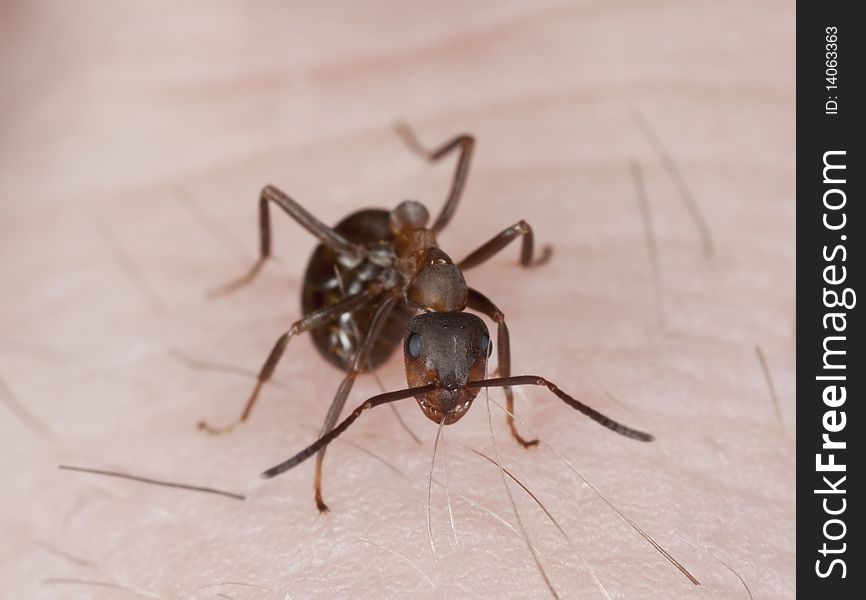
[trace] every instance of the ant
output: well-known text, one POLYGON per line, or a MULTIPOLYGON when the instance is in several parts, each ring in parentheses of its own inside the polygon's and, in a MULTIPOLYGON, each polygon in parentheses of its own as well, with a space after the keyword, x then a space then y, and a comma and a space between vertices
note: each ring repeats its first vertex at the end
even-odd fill
POLYGON ((449 224, 456 210, 464 188, 475 143, 472 135, 460 134, 433 151, 425 150, 408 126, 398 125, 398 132, 411 150, 433 163, 457 150, 458 158, 447 199, 437 219, 429 226, 430 214, 422 203, 407 199, 392 210, 370 209, 354 212, 331 229, 287 195, 269 184, 262 190, 259 202, 260 257, 247 274, 223 287, 218 293, 227 293, 253 281, 271 253, 270 204, 276 204, 320 241, 307 264, 301 298, 303 317, 279 337, 259 373, 258 379, 239 419, 227 427, 215 428, 202 421, 198 427, 212 433, 225 433, 248 419, 263 384, 270 378, 291 337, 310 331, 317 349, 325 359, 346 372, 327 413, 319 439, 294 456, 262 473, 262 479, 277 476, 316 454, 315 501, 320 513, 329 511, 322 494, 322 468, 326 447, 355 421, 364 410, 414 396, 424 415, 439 425, 455 423, 466 413, 481 388, 502 387, 506 396, 508 425, 514 438, 527 449, 539 443, 537 439, 528 440, 519 434, 514 421, 513 386, 532 385, 544 386, 570 406, 612 431, 636 440, 651 441, 652 435, 624 426, 563 392, 552 382, 535 375, 511 376, 510 338, 503 311, 479 291, 467 285, 463 272, 487 261, 516 239, 521 238, 520 265, 530 269, 548 261, 552 250, 546 246, 539 257, 534 259, 534 239, 532 227, 522 220, 500 232, 456 264, 438 245, 435 237, 449 224), (408 389, 379 394, 365 401, 341 422, 337 423, 355 379, 361 372, 374 370, 394 352, 402 339, 408 389), (466 308, 484 314, 497 324, 498 378, 485 379, 488 358, 493 352, 486 324, 466 308))

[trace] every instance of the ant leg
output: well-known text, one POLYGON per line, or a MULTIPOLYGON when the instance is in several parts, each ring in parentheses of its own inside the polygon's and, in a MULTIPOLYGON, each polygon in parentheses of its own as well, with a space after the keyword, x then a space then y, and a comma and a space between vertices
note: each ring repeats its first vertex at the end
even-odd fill
POLYGON ((547 262, 552 254, 552 248, 548 246, 543 246, 540 258, 533 259, 534 249, 534 238, 533 231, 530 225, 521 219, 518 223, 502 231, 463 259, 458 265, 463 271, 484 263, 504 248, 516 238, 522 236, 522 242, 520 260, 520 264, 524 267, 530 268, 539 266, 547 262))
POLYGON ((455 212, 464 188, 468 173, 475 142, 474 137, 468 134, 460 134, 436 149, 430 151, 420 143, 411 128, 407 124, 400 122, 395 127, 398 134, 412 151, 431 162, 437 161, 457 148, 460 152, 447 199, 440 213, 432 227, 433 233, 438 233, 446 227, 455 212))
POLYGON ((273 202, 281 208, 304 228, 315 236, 324 245, 355 262, 360 262, 367 252, 363 245, 354 244, 319 220, 290 197, 274 186, 266 185, 260 195, 259 206, 260 257, 250 270, 243 276, 226 284, 211 294, 213 296, 221 296, 237 290, 253 281, 271 254, 271 230, 269 204, 273 202))
POLYGON ((228 433, 238 425, 247 420, 256 402, 259 393, 263 385, 271 376, 282 356, 288 343, 292 337, 335 320, 341 315, 374 300, 374 293, 368 291, 350 297, 339 302, 314 311, 292 324, 289 330, 278 338, 259 373, 257 382, 239 418, 227 426, 221 427, 214 427, 209 425, 204 421, 198 422, 198 428, 213 434, 228 433))
MULTIPOLYGON (((394 405, 390 403, 389 407, 399 423, 407 433, 417 444, 421 444, 421 441, 409 427, 405 422, 394 405)), ((360 345, 361 341, 361 335, 358 327, 354 320, 350 318, 349 323, 351 327, 352 335, 352 340, 354 344, 360 345)), ((335 264, 334 269, 335 276, 342 296, 345 297, 345 289, 339 268, 335 264)), ((368 363, 364 368, 370 371, 377 383, 382 393, 385 393, 385 389, 376 371, 370 368, 368 363)))
MULTIPOLYGON (((324 436, 334 428, 340 416, 357 375, 365 368, 368 354, 377 340, 383 326, 397 301, 397 297, 387 297, 378 307, 370 323, 369 328, 354 356, 352 363, 338 389, 328 411, 319 436, 324 436)), ((322 513, 329 510, 323 499, 322 487, 323 473, 323 464, 326 448, 323 447, 317 451, 314 482, 314 496, 318 510, 322 513)))
MULTIPOLYGON (((468 308, 478 311, 492 319, 497 325, 497 348, 498 370, 500 377, 505 378, 510 377, 511 370, 510 359, 510 337, 504 313, 483 294, 470 287, 468 299, 468 308)), ((514 401, 512 388, 504 385, 503 389, 506 397, 507 411, 507 422, 513 436, 521 445, 528 448, 539 444, 539 439, 528 440, 521 436, 517 430, 514 418, 514 401)))

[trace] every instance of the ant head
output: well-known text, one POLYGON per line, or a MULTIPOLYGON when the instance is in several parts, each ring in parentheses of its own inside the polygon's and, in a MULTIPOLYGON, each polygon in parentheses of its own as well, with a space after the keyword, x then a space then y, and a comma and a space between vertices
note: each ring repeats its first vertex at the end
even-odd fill
POLYGON ((389 223, 389 227, 394 234, 399 234, 414 230, 425 228, 429 220, 429 212, 423 204, 417 201, 411 200, 405 200, 390 212, 389 223))
POLYGON ((433 384, 438 388, 415 398, 426 416, 436 423, 450 424, 459 420, 468 409, 478 392, 479 388, 465 389, 466 383, 485 378, 487 359, 492 349, 487 327, 479 317, 465 312, 453 312, 445 313, 431 312, 418 315, 409 324, 404 342, 404 361, 409 387, 416 387, 433 384))

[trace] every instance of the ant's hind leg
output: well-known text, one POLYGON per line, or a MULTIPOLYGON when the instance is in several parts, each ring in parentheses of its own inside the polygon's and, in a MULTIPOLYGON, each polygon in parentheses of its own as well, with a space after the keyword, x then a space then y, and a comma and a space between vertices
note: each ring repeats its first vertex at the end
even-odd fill
POLYGON ((367 249, 360 245, 354 244, 319 220, 289 196, 274 186, 268 185, 261 191, 259 203, 260 258, 246 274, 230 282, 211 293, 212 297, 228 294, 248 284, 253 281, 271 254, 271 230, 269 204, 275 203, 323 244, 338 253, 358 262, 363 259, 367 249))
POLYGON ((429 150, 420 143, 412 130, 406 123, 401 122, 396 124, 395 128, 398 134, 412 151, 431 162, 436 162, 454 150, 459 148, 459 154, 449 193, 445 203, 440 213, 432 227, 433 233, 438 233, 445 228, 453 216, 461 197, 468 173, 475 142, 474 136, 462 134, 455 137, 434 150, 429 150))
MULTIPOLYGON (((510 359, 510 337, 504 313, 485 296, 471 287, 469 291, 468 308, 475 310, 491 318, 497 325, 497 355, 499 376, 503 378, 510 377, 511 370, 510 359)), ((527 448, 535 446, 539 443, 538 439, 526 440, 517 430, 514 417, 514 404, 513 391, 511 387, 505 386, 503 390, 506 396, 507 412, 507 422, 513 436, 521 445, 527 448)))
POLYGON ((463 259, 458 265, 463 271, 484 263, 499 252, 517 237, 522 237, 520 263, 523 267, 532 268, 545 264, 550 258, 552 254, 552 249, 549 245, 542 248, 541 256, 534 258, 534 237, 532 228, 529 224, 522 220, 514 225, 502 231, 463 259))
MULTIPOLYGON (((377 340, 382 327, 387 320, 397 300, 395 297, 388 297, 379 306, 373 316, 368 329, 353 358, 352 363, 346 375, 340 385, 330 406, 320 433, 320 437, 331 431, 336 425, 357 376, 363 369, 367 363, 368 354, 377 340)), ((316 504, 320 513, 328 512, 329 509, 323 499, 322 487, 323 483, 323 464, 326 448, 324 447, 317 452, 316 458, 314 484, 314 495, 316 504)))
POLYGON ((239 418, 227 426, 221 427, 215 427, 208 425, 204 420, 198 423, 198 428, 213 434, 228 433, 238 425, 247 420, 255 404, 262 386, 271 376, 282 356, 290 340, 294 336, 333 321, 342 314, 353 310, 366 303, 374 300, 374 295, 369 292, 363 292, 331 305, 314 311, 294 323, 287 332, 281 335, 273 347, 258 375, 257 382, 239 418))

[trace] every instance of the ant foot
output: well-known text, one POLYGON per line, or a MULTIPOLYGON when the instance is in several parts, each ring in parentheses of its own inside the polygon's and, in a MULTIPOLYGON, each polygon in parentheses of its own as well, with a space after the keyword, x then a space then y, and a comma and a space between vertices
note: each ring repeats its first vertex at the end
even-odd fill
POLYGON ((542 247, 540 256, 531 262, 528 266, 529 268, 533 268, 541 266, 545 264, 549 261, 553 253, 553 249, 551 245, 546 245, 542 247))

